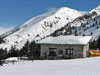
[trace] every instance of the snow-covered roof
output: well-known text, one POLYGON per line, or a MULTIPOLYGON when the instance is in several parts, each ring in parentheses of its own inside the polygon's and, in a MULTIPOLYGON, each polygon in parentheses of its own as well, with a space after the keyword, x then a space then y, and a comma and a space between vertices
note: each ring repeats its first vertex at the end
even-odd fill
POLYGON ((52 37, 48 37, 44 39, 37 42, 37 44, 64 44, 77 45, 85 45, 90 41, 92 37, 88 36, 80 36, 68 35, 69 36, 64 36, 52 37))

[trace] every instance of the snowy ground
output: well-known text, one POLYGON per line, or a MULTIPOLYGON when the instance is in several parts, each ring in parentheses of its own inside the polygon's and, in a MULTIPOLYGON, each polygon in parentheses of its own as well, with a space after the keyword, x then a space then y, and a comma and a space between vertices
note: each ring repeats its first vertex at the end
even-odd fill
POLYGON ((13 64, 3 65, 5 66, 0 67, 0 75, 100 75, 100 57, 95 57, 97 58, 85 58, 81 59, 65 60, 36 60, 32 62, 33 61, 28 61, 20 62, 13 64))

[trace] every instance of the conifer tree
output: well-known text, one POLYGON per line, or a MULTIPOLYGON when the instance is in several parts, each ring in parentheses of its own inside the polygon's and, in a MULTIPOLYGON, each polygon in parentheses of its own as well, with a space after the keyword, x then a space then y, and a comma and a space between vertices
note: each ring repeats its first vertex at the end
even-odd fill
POLYGON ((20 51, 20 55, 23 56, 28 56, 29 54, 29 48, 30 50, 29 46, 30 44, 28 40, 27 41, 23 47, 20 51))
POLYGON ((99 28, 98 24, 97 26, 97 30, 99 28))
POLYGON ((92 35, 94 33, 91 32, 90 34, 92 35))
POLYGON ((97 19, 95 23, 97 26, 97 19))
POLYGON ((11 48, 8 54, 9 57, 18 57, 19 55, 19 50, 17 50, 15 46, 11 46, 11 48))
POLYGON ((1 36, 0 38, 0 44, 5 42, 1 36))
POLYGON ((30 47, 30 54, 29 52, 31 59, 35 59, 39 57, 40 56, 40 52, 39 45, 36 44, 35 41, 31 42, 30 47))
POLYGON ((100 50, 100 35, 99 38, 97 40, 97 48, 99 48, 100 50))

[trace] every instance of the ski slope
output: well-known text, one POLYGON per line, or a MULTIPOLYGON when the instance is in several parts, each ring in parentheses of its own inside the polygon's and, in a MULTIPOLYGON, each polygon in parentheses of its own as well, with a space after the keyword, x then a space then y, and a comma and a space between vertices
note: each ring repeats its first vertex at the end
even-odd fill
POLYGON ((26 61, 18 62, 14 64, 10 64, 6 65, 0 67, 0 75, 100 75, 100 57, 96 57, 92 58, 84 58, 80 59, 64 60, 34 60, 33 62, 31 61, 26 61))

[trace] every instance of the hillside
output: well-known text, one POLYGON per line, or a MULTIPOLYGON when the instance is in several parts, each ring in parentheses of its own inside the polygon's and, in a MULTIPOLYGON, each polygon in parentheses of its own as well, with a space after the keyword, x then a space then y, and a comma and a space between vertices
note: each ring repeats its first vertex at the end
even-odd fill
POLYGON ((95 40, 99 38, 98 37, 100 34, 100 6, 98 6, 98 7, 94 9, 89 12, 88 12, 84 15, 75 19, 75 20, 69 23, 62 28, 57 30, 56 33, 53 33, 58 36, 61 35, 70 35, 68 34, 77 35, 87 36, 91 36, 94 38, 91 40, 95 40))
POLYGON ((84 13, 76 10, 65 7, 63 7, 52 11, 50 11, 42 15, 35 17, 31 18, 30 20, 19 26, 6 33, 2 35, 0 35, 4 38, 5 42, 5 43, 0 44, 0 48, 7 48, 8 50, 12 47, 10 46, 14 46, 18 49, 21 49, 24 45, 27 40, 31 41, 30 42, 34 40, 36 41, 46 37, 47 36, 48 36, 58 29, 62 28, 63 27, 68 23, 73 21, 74 20, 78 17, 84 15, 84 13))
POLYGON ((52 60, 54 61, 50 60, 34 60, 33 62, 31 61, 24 61, 18 62, 14 64, 5 64, 5 65, 0 67, 0 75, 100 75, 100 57, 95 57, 93 58, 84 58, 80 59, 64 60, 52 60))
POLYGON ((15 27, 0 27, 0 34, 1 36, 4 32, 5 33, 10 30, 14 28, 15 27))
POLYGON ((90 36, 92 36, 94 41, 95 38, 95 40, 99 38, 98 37, 100 34, 100 6, 98 6, 98 7, 92 10, 87 14, 90 15, 92 14, 92 16, 88 18, 81 21, 80 26, 75 29, 77 31, 77 35, 90 36))

